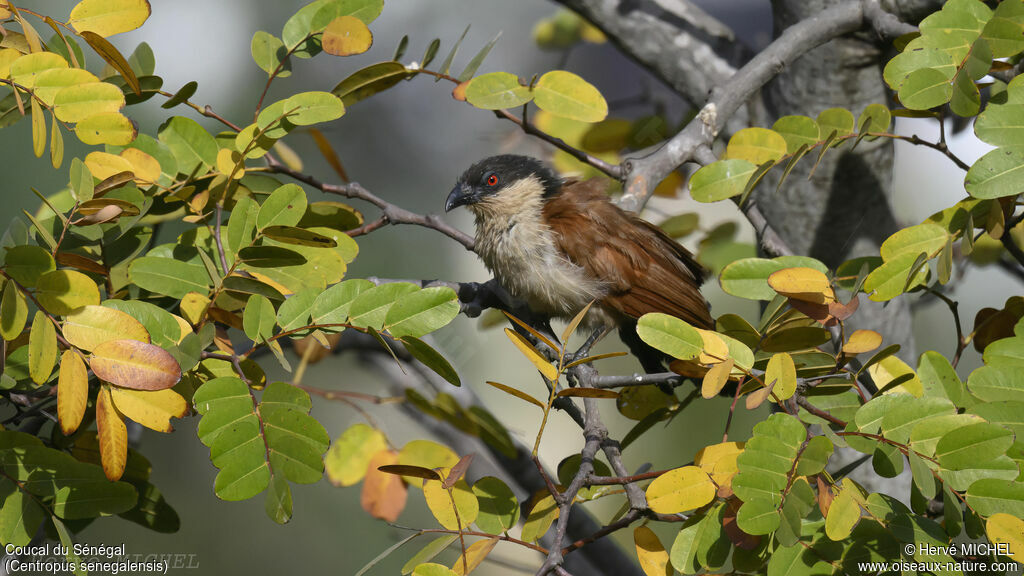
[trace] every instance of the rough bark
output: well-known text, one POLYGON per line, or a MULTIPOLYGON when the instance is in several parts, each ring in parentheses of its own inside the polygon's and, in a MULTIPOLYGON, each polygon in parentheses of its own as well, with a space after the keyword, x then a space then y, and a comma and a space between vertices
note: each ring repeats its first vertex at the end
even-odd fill
MULTIPOLYGON (((796 253, 811 255, 833 268, 851 257, 876 255, 882 242, 900 227, 891 210, 893 147, 891 140, 880 139, 873 142, 864 140, 854 150, 847 144, 826 154, 809 179, 814 159, 808 158, 798 164, 777 193, 771 181, 757 193, 758 202, 769 222, 796 253)), ((873 103, 888 104, 888 94, 881 75, 886 51, 875 35, 863 34, 836 39, 808 53, 779 74, 765 89, 764 100, 769 117, 766 124, 788 114, 816 115, 827 108, 840 107, 853 111, 855 119, 864 107, 873 103)), ((862 298, 861 308, 852 320, 852 327, 872 328, 882 333, 887 343, 900 343, 902 357, 909 361, 916 358, 908 299, 898 299, 884 306, 862 298)), ((774 0, 775 35, 809 16, 840 6, 844 0, 774 0)))

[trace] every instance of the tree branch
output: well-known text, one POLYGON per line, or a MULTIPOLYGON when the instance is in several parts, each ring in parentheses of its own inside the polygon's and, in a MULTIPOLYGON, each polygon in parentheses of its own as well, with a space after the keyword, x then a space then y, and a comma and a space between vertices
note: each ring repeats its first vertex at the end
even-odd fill
POLYGON ((627 172, 625 192, 619 203, 623 208, 637 211, 643 207, 649 199, 657 183, 683 163, 693 160, 700 149, 711 145, 730 118, 756 93, 785 67, 808 51, 832 39, 857 30, 864 24, 864 4, 874 0, 863 0, 859 2, 848 2, 800 22, 788 28, 771 44, 738 71, 726 82, 715 89, 710 100, 684 129, 654 152, 641 157, 627 159, 625 165, 627 172))
POLYGON ((472 251, 475 243, 473 238, 448 224, 435 214, 422 215, 414 213, 382 199, 363 187, 357 181, 339 185, 325 183, 312 176, 290 169, 268 155, 269 164, 263 171, 285 175, 329 194, 334 194, 367 202, 375 206, 381 210, 384 221, 389 224, 412 224, 436 230, 460 243, 466 249, 472 251))

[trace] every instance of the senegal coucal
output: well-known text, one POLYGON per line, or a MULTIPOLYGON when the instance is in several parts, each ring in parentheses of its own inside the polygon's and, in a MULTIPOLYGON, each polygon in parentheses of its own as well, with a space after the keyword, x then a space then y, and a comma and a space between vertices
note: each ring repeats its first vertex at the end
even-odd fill
POLYGON ((538 159, 516 155, 498 155, 477 162, 462 175, 446 200, 446 211, 466 205, 476 217, 476 252, 501 285, 541 316, 571 319, 591 301, 596 302, 584 323, 587 328, 618 327, 620 336, 650 373, 662 370, 663 355, 644 344, 636 334, 636 319, 649 312, 660 312, 675 316, 698 328, 711 329, 714 324, 707 304, 699 289, 705 273, 691 253, 655 226, 611 203, 606 191, 607 179, 576 180, 563 178, 538 159))

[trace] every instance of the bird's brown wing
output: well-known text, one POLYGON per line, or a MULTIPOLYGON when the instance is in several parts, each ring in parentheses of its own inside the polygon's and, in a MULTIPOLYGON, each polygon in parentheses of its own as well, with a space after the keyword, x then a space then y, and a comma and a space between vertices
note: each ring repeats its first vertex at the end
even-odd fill
POLYGON ((585 269, 588 274, 607 283, 610 295, 601 302, 607 307, 633 319, 651 312, 660 312, 679 317, 697 327, 710 328, 714 326, 707 304, 699 290, 705 271, 694 259, 692 254, 656 227, 612 204, 606 194, 604 181, 594 179, 586 181, 568 181, 560 192, 546 200, 542 215, 554 234, 556 243, 571 261, 585 269))

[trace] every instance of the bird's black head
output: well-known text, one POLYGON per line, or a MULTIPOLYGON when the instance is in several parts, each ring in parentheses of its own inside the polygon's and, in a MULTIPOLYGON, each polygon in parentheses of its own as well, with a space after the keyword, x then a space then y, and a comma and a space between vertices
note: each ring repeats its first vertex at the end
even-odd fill
POLYGON ((541 161, 531 157, 518 155, 500 155, 487 158, 476 163, 462 174, 447 199, 445 210, 450 211, 459 206, 476 204, 532 177, 536 179, 543 188, 543 195, 547 196, 557 193, 562 184, 561 178, 549 167, 541 161))

